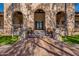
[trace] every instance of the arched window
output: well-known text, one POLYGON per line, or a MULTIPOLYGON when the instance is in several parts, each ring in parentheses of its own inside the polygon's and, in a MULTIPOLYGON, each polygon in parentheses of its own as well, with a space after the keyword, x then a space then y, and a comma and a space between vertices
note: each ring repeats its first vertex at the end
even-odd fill
POLYGON ((34 26, 35 24, 35 29, 38 30, 43 30, 45 27, 45 12, 43 10, 39 9, 37 10, 36 10, 34 14, 34 19, 35 23, 34 26))
POLYGON ((15 31, 22 27, 23 23, 23 15, 20 11, 16 11, 13 13, 12 22, 13 20, 13 25, 14 31, 15 31))
POLYGON ((65 23, 65 13, 61 11, 62 12, 58 12, 56 15, 56 24, 57 28, 62 27, 64 27, 65 23))

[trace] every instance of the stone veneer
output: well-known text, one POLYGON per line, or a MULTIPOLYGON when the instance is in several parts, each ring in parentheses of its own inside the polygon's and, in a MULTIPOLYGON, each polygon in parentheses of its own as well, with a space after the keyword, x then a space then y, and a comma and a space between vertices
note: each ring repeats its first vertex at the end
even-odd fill
POLYGON ((49 3, 51 4, 47 3, 18 3, 14 4, 16 3, 13 4, 14 6, 12 10, 12 4, 5 3, 4 6, 4 33, 8 35, 8 34, 12 34, 12 29, 11 31, 12 27, 12 13, 16 12, 14 11, 19 11, 23 13, 23 20, 24 24, 23 22, 23 28, 32 27, 30 28, 34 29, 34 12, 38 9, 42 9, 45 13, 45 25, 46 29, 50 27, 51 29, 56 28, 56 14, 61 11, 63 11, 65 14, 65 10, 66 12, 66 16, 67 14, 66 18, 67 24, 66 22, 67 28, 67 30, 66 31, 68 35, 72 35, 72 34, 74 30, 74 14, 75 14, 74 10, 75 12, 74 8, 74 4, 70 3, 67 3, 66 5, 66 11, 65 9, 65 3, 49 3))

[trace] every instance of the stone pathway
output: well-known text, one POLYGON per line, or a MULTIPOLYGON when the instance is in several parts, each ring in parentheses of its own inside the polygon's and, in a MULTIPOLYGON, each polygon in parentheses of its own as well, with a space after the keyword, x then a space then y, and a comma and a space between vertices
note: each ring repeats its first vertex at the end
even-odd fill
POLYGON ((43 37, 41 38, 30 38, 24 39, 18 42, 11 47, 10 47, 4 52, 0 53, 0 55, 5 56, 77 56, 78 55, 79 57, 79 49, 77 48, 64 43, 57 40, 55 40, 49 37, 43 37))
POLYGON ((3 45, 5 46, 0 46, 0 53, 4 52, 10 47, 12 46, 10 45, 3 45))

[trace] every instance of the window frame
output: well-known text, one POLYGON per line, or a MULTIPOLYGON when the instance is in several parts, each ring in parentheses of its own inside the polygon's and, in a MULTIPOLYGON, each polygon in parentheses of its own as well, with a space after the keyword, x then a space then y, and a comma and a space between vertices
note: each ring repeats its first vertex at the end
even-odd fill
POLYGON ((35 21, 35 29, 38 30, 44 30, 44 21, 40 20, 39 21, 35 21))

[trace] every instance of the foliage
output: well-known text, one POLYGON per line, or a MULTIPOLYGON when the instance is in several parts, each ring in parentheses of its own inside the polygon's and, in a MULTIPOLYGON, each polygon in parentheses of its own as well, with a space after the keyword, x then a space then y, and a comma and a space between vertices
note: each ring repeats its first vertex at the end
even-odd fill
POLYGON ((0 36, 0 45, 6 45, 15 43, 18 39, 18 36, 12 36, 14 37, 10 36, 0 36))
POLYGON ((79 35, 74 35, 72 36, 62 36, 63 40, 68 43, 71 44, 79 44, 79 35))

